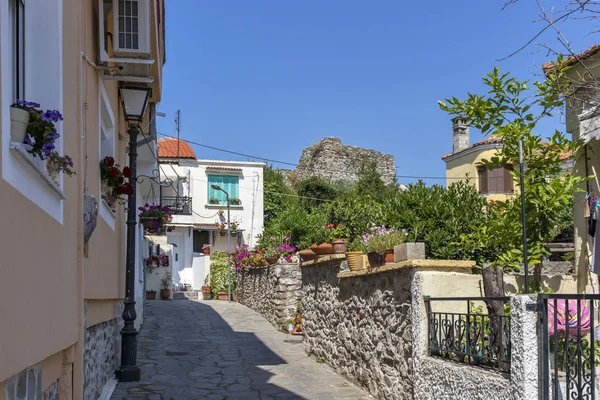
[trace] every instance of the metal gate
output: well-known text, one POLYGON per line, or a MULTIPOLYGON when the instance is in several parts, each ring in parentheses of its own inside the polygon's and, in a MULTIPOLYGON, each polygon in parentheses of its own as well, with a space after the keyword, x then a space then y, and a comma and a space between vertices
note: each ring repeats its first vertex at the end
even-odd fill
POLYGON ((596 398, 598 380, 596 376, 597 365, 600 359, 600 348, 595 325, 598 318, 596 314, 597 306, 600 295, 590 295, 552 294, 552 295, 538 295, 539 307, 541 314, 541 335, 542 343, 541 352, 543 385, 542 390, 544 400, 579 400, 592 400, 596 398))

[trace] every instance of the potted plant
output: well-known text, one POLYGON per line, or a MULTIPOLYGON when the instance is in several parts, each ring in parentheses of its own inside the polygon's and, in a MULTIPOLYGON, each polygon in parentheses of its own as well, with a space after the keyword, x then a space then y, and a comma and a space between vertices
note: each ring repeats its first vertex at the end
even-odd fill
POLYGON ((220 200, 219 199, 215 197, 211 197, 210 199, 209 197, 209 204, 220 204, 220 200))
POLYGON ((10 106, 10 136, 12 142, 23 143, 26 135, 30 117, 29 109, 34 109, 41 106, 38 103, 28 102, 20 100, 16 100, 18 101, 10 106))
POLYGON ((280 246, 279 244, 275 250, 277 255, 278 260, 279 259, 283 259, 288 263, 293 261, 293 257, 294 257, 297 251, 297 249, 289 244, 281 244, 280 246))
POLYGON ((331 229, 331 233, 330 233, 332 240, 331 240, 333 248, 334 254, 344 254, 346 251, 346 244, 350 235, 350 231, 348 227, 340 223, 331 229))
POLYGON ((113 157, 107 156, 100 163, 101 190, 102 192, 101 197, 109 206, 114 211, 117 203, 124 205, 126 200, 121 196, 128 196, 133 195, 133 187, 129 182, 125 182, 125 178, 131 178, 131 172, 130 168, 126 166, 121 171, 119 164, 115 164, 115 161, 113 157))
POLYGON ((146 299, 149 300, 155 300, 157 291, 153 290, 147 290, 146 293, 146 299))
POLYGON ((212 297, 212 288, 210 285, 210 275, 208 275, 205 279, 205 283, 203 287, 202 285, 202 290, 203 300, 210 300, 212 297))
POLYGON ((311 248, 312 239, 303 239, 298 243, 298 247, 302 249, 304 249, 298 252, 298 257, 299 255, 301 261, 304 262, 316 260, 319 257, 316 253, 315 254, 311 248))
POLYGON ((376 226, 374 223, 369 234, 363 235, 362 241, 366 248, 370 265, 374 267, 383 265, 387 262, 394 262, 393 249, 395 245, 402 243, 405 239, 407 234, 405 230, 398 231, 392 228, 389 229, 384 226, 376 226))
POLYGON ((241 222, 236 219, 235 219, 231 221, 230 222, 231 235, 235 237, 238 233, 237 230, 239 227, 240 223, 241 222))
POLYGON ((19 143, 23 143, 29 146, 29 153, 43 160, 49 157, 55 149, 54 143, 59 137, 55 124, 64 119, 58 110, 48 110, 44 111, 39 108, 41 104, 19 100, 11 106, 11 141, 19 143))
POLYGON ((227 233, 227 224, 226 222, 218 221, 215 224, 219 233, 221 236, 225 236, 227 233))
POLYGON ((310 249, 316 254, 319 255, 333 254, 333 247, 330 242, 331 238, 331 231, 334 226, 332 224, 328 224, 327 226, 319 228, 315 231, 314 238, 314 242, 310 249))
POLYGON ((275 248, 269 247, 265 247, 261 249, 261 251, 265 260, 268 264, 269 265, 277 264, 279 257, 277 252, 275 248))
POLYGON ((363 243, 359 240, 354 240, 348 244, 348 248, 345 254, 348 264, 348 266, 351 271, 355 271, 360 270, 365 268, 364 257, 364 253, 365 247, 363 243))
POLYGON ((229 202, 230 202, 231 205, 241 205, 241 200, 238 198, 230 198, 229 202))
POLYGON ((161 205, 151 204, 153 205, 146 204, 137 209, 140 211, 139 216, 140 223, 144 226, 144 231, 152 233, 163 233, 173 231, 170 227, 166 229, 166 225, 171 219, 171 215, 168 207, 162 207, 161 205))
POLYGON ((47 160, 47 170, 50 177, 54 182, 58 183, 59 177, 60 172, 64 172, 66 175, 71 176, 76 174, 73 169, 74 165, 72 159, 68 155, 62 156, 56 151, 52 151, 50 155, 47 160))
POLYGON ((167 271, 161 281, 161 285, 160 296, 161 300, 168 300, 170 296, 171 286, 172 288, 172 277, 171 272, 167 271))
POLYGON ((203 254, 206 255, 210 255, 210 248, 211 246, 207 244, 204 244, 202 248, 203 250, 203 254))

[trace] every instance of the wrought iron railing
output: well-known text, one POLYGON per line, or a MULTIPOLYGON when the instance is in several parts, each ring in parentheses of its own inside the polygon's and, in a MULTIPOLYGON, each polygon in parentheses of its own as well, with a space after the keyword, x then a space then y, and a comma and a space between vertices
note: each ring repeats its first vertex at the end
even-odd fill
POLYGON ((428 322, 428 349, 429 355, 449 359, 466 364, 492 368, 510 373, 511 350, 510 315, 489 315, 484 312, 484 307, 475 305, 474 302, 497 301, 505 305, 510 301, 510 297, 462 297, 440 298, 425 297, 428 322), (454 310, 457 302, 465 302, 465 312, 458 312, 432 311, 432 302, 437 302, 440 309, 453 305, 454 310))
POLYGON ((600 362, 600 342, 595 331, 596 308, 594 304, 600 300, 600 295, 551 294, 551 295, 538 295, 539 307, 541 314, 542 348, 541 358, 543 362, 543 400, 556 399, 596 399, 598 378, 596 379, 597 367, 600 362))
POLYGON ((164 207, 169 207, 171 214, 176 215, 192 215, 192 197, 170 196, 161 196, 161 205, 164 207))

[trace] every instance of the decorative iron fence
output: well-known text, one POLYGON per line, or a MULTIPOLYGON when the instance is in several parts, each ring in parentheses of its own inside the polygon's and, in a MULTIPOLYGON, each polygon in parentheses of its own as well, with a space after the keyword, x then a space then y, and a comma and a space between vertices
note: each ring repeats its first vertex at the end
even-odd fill
POLYGON ((502 302, 505 306, 510 301, 510 297, 466 297, 434 298, 426 296, 425 300, 428 322, 428 352, 430 356, 435 356, 453 360, 471 365, 475 365, 497 369, 506 372, 510 372, 511 349, 510 332, 510 315, 489 315, 485 313, 482 306, 476 306, 473 302, 494 301, 502 302), (466 313, 454 312, 433 312, 431 302, 466 302, 466 313))
POLYGON ((176 215, 192 215, 192 197, 170 196, 161 196, 161 205, 164 207, 169 207, 171 214, 176 215))
POLYGON ((594 329, 596 316, 596 309, 593 304, 600 299, 600 295, 564 295, 538 295, 539 307, 541 315, 542 353, 540 357, 543 361, 543 400, 571 399, 578 400, 595 399, 597 390, 596 367, 600 361, 600 342, 594 329))

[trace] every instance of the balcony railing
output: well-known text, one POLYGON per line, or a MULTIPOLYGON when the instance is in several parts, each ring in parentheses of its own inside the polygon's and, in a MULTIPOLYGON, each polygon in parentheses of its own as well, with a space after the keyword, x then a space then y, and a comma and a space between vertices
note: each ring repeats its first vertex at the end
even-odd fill
POLYGON ((161 205, 164 207, 169 207, 171 214, 176 215, 192 215, 192 197, 168 196, 161 196, 161 205))

